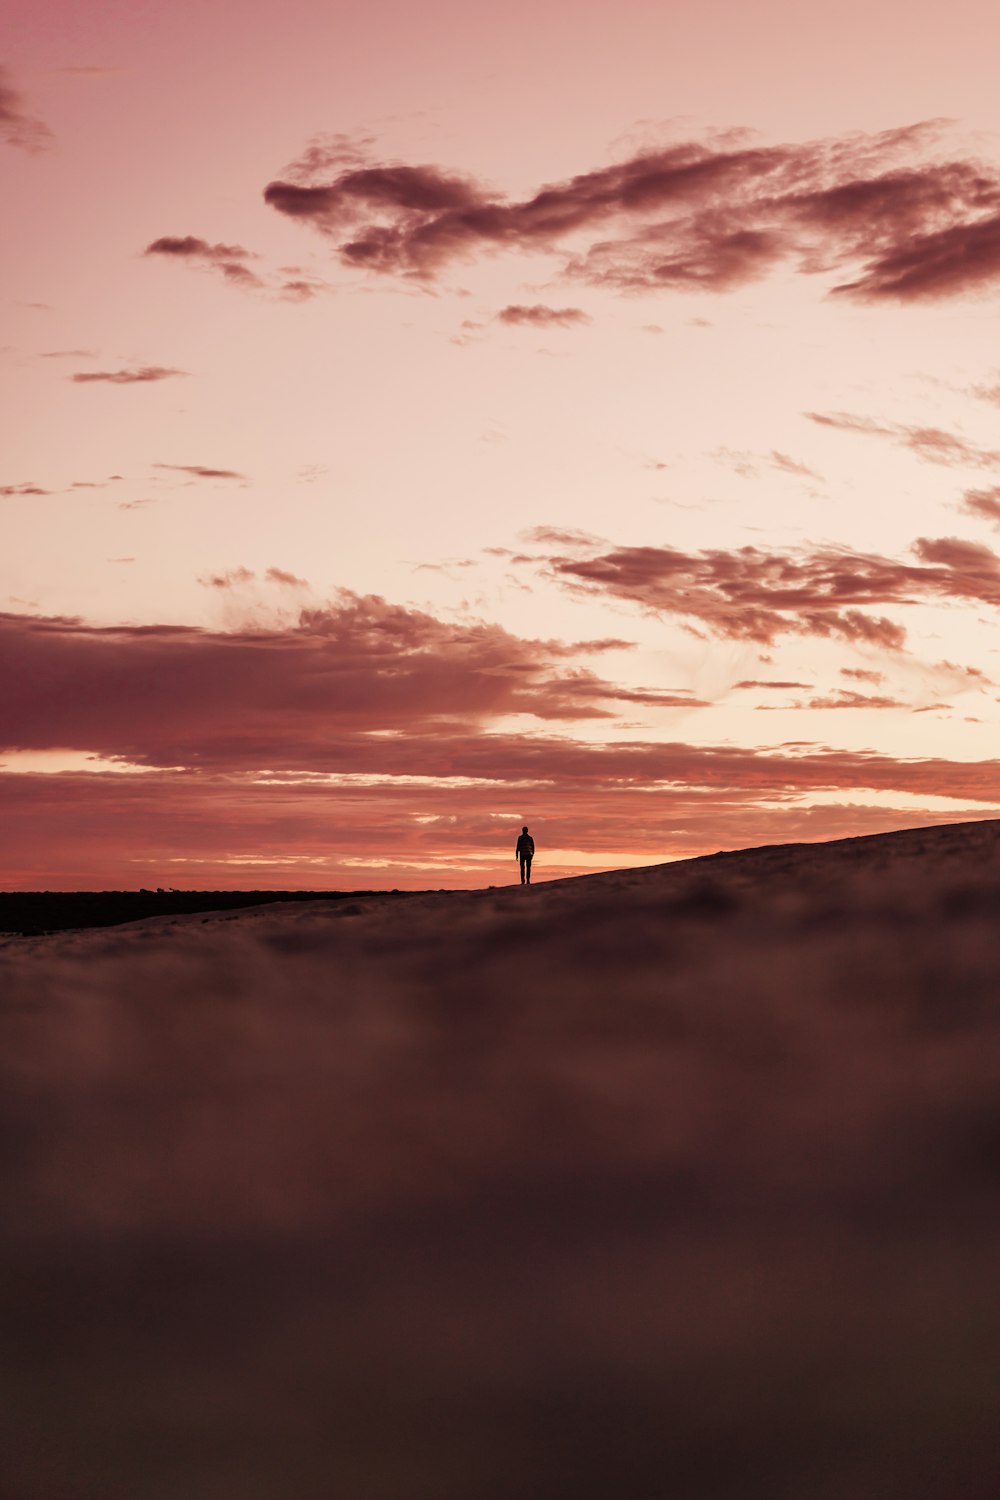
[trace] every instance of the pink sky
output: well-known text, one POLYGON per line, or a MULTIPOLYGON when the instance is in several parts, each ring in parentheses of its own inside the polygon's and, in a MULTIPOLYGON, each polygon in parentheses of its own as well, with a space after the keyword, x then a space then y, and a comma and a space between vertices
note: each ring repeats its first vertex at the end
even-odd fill
POLYGON ((849 4, 831 14, 793 3, 424 5, 44 3, 11 0, 0 84, 5 213, 0 568, 0 883, 10 887, 481 885, 511 879, 515 833, 527 820, 538 843, 538 878, 768 842, 829 837, 1000 812, 1000 421, 1000 112, 994 80, 1000 18, 992 7, 849 4))

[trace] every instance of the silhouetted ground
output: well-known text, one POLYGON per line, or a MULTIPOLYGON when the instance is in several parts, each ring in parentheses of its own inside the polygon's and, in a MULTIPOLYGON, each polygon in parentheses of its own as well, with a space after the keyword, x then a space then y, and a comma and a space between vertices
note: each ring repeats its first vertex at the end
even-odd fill
POLYGON ((0 933, 14 933, 24 936, 36 936, 61 930, 109 926, 152 917, 238 909, 276 902, 355 899, 376 894, 371 892, 142 890, 135 891, 16 892, 0 894, 0 933))
POLYGON ((1000 1492, 1000 824, 979 822, 827 844, 753 850, 667 866, 491 891, 313 901, 6 941, 0 948, 0 1490, 14 1500, 679 1500, 994 1500, 1000 1492))

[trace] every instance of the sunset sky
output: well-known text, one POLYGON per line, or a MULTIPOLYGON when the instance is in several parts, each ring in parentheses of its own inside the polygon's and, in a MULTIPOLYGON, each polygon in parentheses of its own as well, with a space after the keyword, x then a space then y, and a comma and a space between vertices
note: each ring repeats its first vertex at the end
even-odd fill
POLYGON ((0 88, 0 146, 5 198, 0 346, 0 884, 9 888, 478 886, 517 878, 513 842, 526 821, 538 843, 538 879, 764 843, 833 837, 1000 813, 1000 98, 996 85, 1000 11, 977 0, 816 8, 787 0, 447 3, 232 0, 8 0, 0 88))

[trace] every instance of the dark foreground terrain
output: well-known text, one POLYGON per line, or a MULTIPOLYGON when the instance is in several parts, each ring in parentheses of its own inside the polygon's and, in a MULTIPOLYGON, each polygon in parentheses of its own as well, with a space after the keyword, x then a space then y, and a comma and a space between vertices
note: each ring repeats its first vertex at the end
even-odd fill
POLYGON ((355 899, 375 894, 371 892, 251 891, 142 890, 111 891, 0 892, 0 934, 36 936, 63 930, 110 926, 153 917, 234 910, 276 902, 355 899))
POLYGON ((0 954, 0 1493, 14 1500, 812 1500, 995 1500, 1000 1488, 1000 824, 979 822, 829 844, 756 850, 650 869, 493 891, 302 902, 7 941, 0 954))

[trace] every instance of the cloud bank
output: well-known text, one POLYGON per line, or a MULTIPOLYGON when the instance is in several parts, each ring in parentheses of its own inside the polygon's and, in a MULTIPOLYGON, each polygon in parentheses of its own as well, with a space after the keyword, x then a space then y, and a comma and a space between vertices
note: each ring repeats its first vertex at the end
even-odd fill
POLYGON ((745 134, 734 131, 637 153, 624 161, 542 186, 527 199, 506 199, 473 177, 436 166, 357 161, 315 145, 263 190, 266 204, 329 238, 341 263, 383 275, 432 280, 454 264, 505 251, 557 251, 569 275, 618 290, 733 290, 788 262, 798 274, 827 276, 836 295, 869 301, 915 301, 981 291, 1000 278, 1000 172, 977 161, 940 159, 940 122, 928 122, 879 133, 767 147, 749 143, 745 134))
MULTIPOLYGON (((989 547, 955 538, 918 538, 910 549, 918 561, 908 562, 831 545, 778 551, 753 546, 688 553, 668 546, 622 546, 604 550, 600 542, 521 559, 540 564, 550 576, 566 587, 630 601, 655 614, 673 615, 697 622, 714 636, 771 645, 781 635, 828 637, 899 651, 905 643, 905 627, 885 615, 871 613, 873 608, 933 602, 970 601, 1000 607, 1000 558, 989 547)), ((542 529, 528 535, 543 546, 552 539, 552 532, 542 529)))

